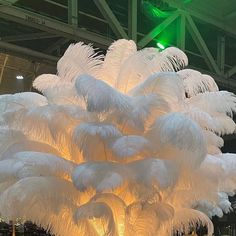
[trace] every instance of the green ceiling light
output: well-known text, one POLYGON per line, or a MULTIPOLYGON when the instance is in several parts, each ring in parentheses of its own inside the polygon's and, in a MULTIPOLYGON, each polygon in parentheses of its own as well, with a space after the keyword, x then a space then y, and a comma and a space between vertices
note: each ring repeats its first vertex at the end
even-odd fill
POLYGON ((165 46, 159 42, 156 43, 158 44, 156 44, 158 48, 160 48, 162 50, 166 49, 165 48, 165 46))
POLYGON ((157 6, 148 1, 143 1, 142 4, 143 11, 145 15, 149 17, 150 19, 155 20, 161 18, 166 18, 170 16, 170 15, 174 13, 171 11, 164 10, 163 7, 157 6))

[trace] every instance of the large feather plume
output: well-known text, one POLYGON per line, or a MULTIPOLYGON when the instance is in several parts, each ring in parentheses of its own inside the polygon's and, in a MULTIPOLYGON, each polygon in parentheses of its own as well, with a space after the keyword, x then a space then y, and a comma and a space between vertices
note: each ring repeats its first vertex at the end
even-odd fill
POLYGON ((94 76, 96 76, 101 65, 103 56, 102 55, 98 55, 91 46, 92 45, 86 45, 81 42, 75 44, 71 44, 67 49, 62 57, 58 62, 57 65, 58 75, 62 80, 71 81, 72 81, 82 74, 90 74, 94 76))
POLYGON ((153 74, 149 77, 142 83, 141 83, 134 88, 130 93, 134 96, 140 95, 155 94, 159 95, 166 100, 173 111, 174 111, 178 110, 178 106, 182 103, 185 95, 184 94, 184 89, 183 84, 181 80, 177 74, 173 72, 161 72, 153 74), (168 90, 168 93, 165 92, 168 90))
POLYGON ((197 124, 180 113, 170 113, 170 114, 163 116, 156 120, 154 124, 147 133, 146 136, 152 143, 156 145, 156 151, 160 158, 168 159, 177 160, 183 165, 195 167, 199 165, 204 159, 207 153, 206 150, 206 144, 204 136, 201 129, 197 124))
POLYGON ((199 72, 195 70, 189 69, 185 69, 177 72, 177 73, 183 80, 185 91, 187 97, 191 97, 197 95, 198 93, 211 92, 215 92, 219 90, 218 87, 213 78, 207 75, 202 74, 199 72))
POLYGON ((132 55, 137 51, 137 47, 134 41, 130 40, 123 39, 114 42, 110 45, 107 52, 101 69, 100 76, 100 77, 110 85, 114 87, 120 70, 122 66, 125 62, 127 58, 128 58, 132 55))
POLYGON ((126 110, 129 106, 129 102, 128 97, 120 93, 101 80, 98 80, 91 76, 87 75, 82 75, 77 78, 75 84, 78 95, 84 99, 87 105, 87 110, 93 112, 107 112, 113 109, 117 109, 122 111, 126 110))
POLYGON ((116 88, 120 91, 126 93, 142 82, 147 78, 154 73, 164 71, 176 71, 182 68, 187 65, 187 56, 180 50, 176 48, 172 47, 167 49, 162 52, 158 52, 157 48, 148 48, 141 50, 134 54, 129 57, 121 68, 117 81, 116 88))
POLYGON ((79 234, 79 230, 73 223, 72 214, 72 210, 79 202, 79 197, 77 192, 71 183, 72 182, 52 177, 31 177, 29 178, 25 178, 20 180, 3 192, 0 196, 0 213, 9 219, 15 220, 20 217, 26 220, 31 220, 47 229, 50 229, 54 232, 60 235, 65 236, 69 234, 74 236, 79 234))

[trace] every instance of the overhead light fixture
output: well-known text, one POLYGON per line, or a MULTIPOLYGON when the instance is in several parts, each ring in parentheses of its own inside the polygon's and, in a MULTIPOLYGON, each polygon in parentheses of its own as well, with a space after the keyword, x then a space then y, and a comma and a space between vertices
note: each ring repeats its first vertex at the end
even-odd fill
POLYGON ((156 44, 158 48, 162 49, 163 51, 165 48, 165 46, 159 42, 156 43, 158 44, 156 44))
POLYGON ((18 75, 17 74, 16 79, 21 80, 25 79, 24 78, 22 75, 18 75))

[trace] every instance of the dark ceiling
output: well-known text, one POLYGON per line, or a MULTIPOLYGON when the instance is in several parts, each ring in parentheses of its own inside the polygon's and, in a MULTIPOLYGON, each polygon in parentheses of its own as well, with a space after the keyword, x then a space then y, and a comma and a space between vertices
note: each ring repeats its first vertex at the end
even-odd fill
MULTIPOLYGON (((190 1, 178 0, 138 0, 138 4, 137 8, 138 14, 137 22, 138 40, 147 34, 155 27, 166 19, 150 13, 150 6, 155 7, 164 12, 170 13, 178 9, 188 11, 191 13, 197 27, 206 43, 209 50, 213 57, 217 58, 217 48, 218 36, 225 36, 225 63, 224 68, 226 72, 236 64, 236 36, 228 28, 236 30, 235 21, 236 23, 236 0, 230 0, 225 1, 219 0, 194 0, 190 1), (218 21, 228 27, 217 27, 213 21, 218 21), (196 18, 197 14, 202 14, 205 19, 196 18), (211 25, 207 20, 213 22, 211 25)), ((70 43, 78 41, 80 37, 74 38, 59 34, 46 32, 28 24, 19 23, 1 16, 0 12, 0 33, 1 41, 10 43, 14 45, 29 49, 55 57, 54 62, 47 68, 50 70, 55 69, 55 60, 61 56, 70 43)), ((94 0, 80 0, 78 7, 78 28, 101 35, 110 40, 115 40, 116 36, 109 25, 107 21, 97 7, 94 0)), ((55 19, 59 22, 68 23, 68 0, 39 0, 35 1, 29 0, 7 0, 13 2, 13 6, 48 17, 55 19)), ((185 51, 189 57, 190 65, 204 71, 210 71, 202 55, 189 32, 186 29, 186 46, 185 51)), ((109 6, 125 31, 127 32, 128 24, 128 0, 106 0, 109 6)), ((46 63, 42 60, 10 50, 11 56, 7 57, 12 59, 15 54, 18 58, 23 57, 28 62, 27 66, 21 66, 25 71, 29 70, 26 77, 30 80, 36 75, 35 68, 45 67, 46 63)), ((177 21, 175 21, 158 35, 158 39, 164 39, 168 42, 166 46, 177 45, 177 21)), ((9 71, 19 71, 20 61, 9 59, 6 63, 6 70, 2 75, 2 82, 1 87, 8 82, 9 77, 14 77, 9 71)), ((9 50, 1 48, 2 53, 2 58, 9 54, 9 50)), ((152 46, 156 47, 156 39, 149 41, 148 46, 152 46)), ((1 68, 4 68, 4 59, 0 63, 1 68)), ((2 92, 10 92, 9 89, 2 89, 2 92)), ((93 42, 93 38, 87 41, 93 42)), ((235 78, 234 74, 231 79, 235 78)), ((100 46, 95 43, 95 46, 100 46)))

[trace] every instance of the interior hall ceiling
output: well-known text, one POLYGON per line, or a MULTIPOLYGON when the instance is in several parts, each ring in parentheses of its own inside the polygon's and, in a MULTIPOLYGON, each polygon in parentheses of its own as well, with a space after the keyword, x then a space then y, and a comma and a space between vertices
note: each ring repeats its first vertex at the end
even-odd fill
MULTIPOLYGON (((63 53, 70 43, 81 41, 88 43, 93 43, 95 47, 105 50, 111 42, 119 38, 127 38, 135 40, 140 48, 148 46, 156 47, 158 40, 166 46, 177 46, 186 52, 189 58, 190 67, 212 74, 221 87, 236 91, 236 0, 230 0, 118 0, 39 0, 35 1, 29 0, 0 0, 0 67, 1 93, 10 92, 10 83, 18 83, 15 79, 17 72, 23 74, 28 80, 20 91, 29 90, 32 79, 40 73, 55 72, 56 62, 63 53)), ((15 89, 13 92, 19 91, 15 89)))

